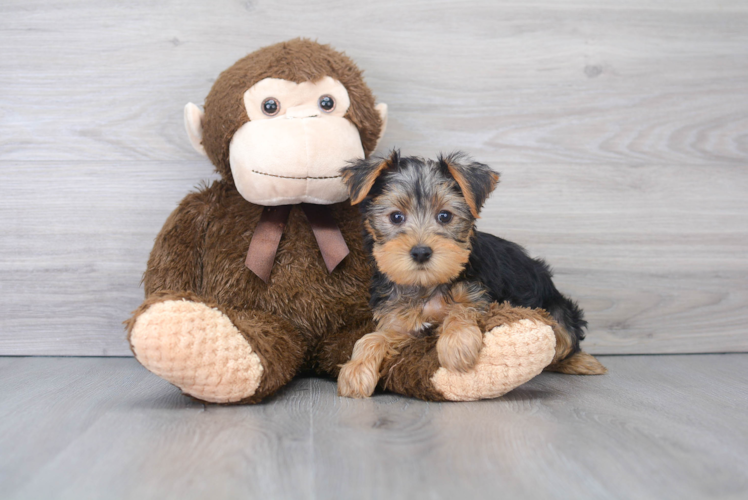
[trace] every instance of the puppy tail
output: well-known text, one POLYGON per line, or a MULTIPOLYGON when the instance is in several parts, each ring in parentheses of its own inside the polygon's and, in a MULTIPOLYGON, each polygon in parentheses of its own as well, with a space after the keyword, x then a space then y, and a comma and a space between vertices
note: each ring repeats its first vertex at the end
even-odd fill
POLYGON ((544 369, 545 371, 556 372, 567 374, 586 375, 598 375, 607 373, 607 369, 593 356, 583 351, 580 351, 560 361, 553 363, 544 369))
POLYGON ((544 303, 544 308, 550 313, 553 318, 569 337, 567 342, 569 350, 568 354, 580 351, 580 343, 585 337, 585 330, 587 326, 587 322, 584 318, 583 312, 579 307, 577 303, 566 297, 556 290, 554 296, 549 305, 544 303))
POLYGON ((587 323, 582 312, 577 303, 557 292, 554 302, 547 308, 558 324, 554 329, 557 341, 556 358, 552 364, 545 368, 545 371, 557 372, 567 374, 592 375, 604 374, 608 371, 598 360, 591 355, 581 350, 580 343, 585 337, 585 330, 587 323))

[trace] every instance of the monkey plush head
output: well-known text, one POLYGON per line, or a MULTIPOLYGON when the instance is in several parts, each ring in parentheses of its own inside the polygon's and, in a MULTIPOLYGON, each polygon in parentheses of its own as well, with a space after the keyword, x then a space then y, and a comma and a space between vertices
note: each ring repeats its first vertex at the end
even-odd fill
POLYGON ((185 125, 192 145, 199 152, 208 156, 224 179, 233 181, 240 194, 251 203, 268 206, 302 203, 329 204, 343 201, 349 196, 339 171, 348 161, 367 157, 375 148, 386 127, 387 109, 385 104, 377 105, 359 70, 350 58, 328 46, 304 39, 296 39, 263 48, 244 57, 220 75, 206 99, 203 111, 191 102, 185 108, 185 125))

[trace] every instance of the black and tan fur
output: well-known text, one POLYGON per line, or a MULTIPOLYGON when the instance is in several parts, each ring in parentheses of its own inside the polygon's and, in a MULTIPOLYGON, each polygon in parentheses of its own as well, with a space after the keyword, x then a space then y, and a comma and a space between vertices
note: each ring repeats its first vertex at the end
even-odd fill
POLYGON ((544 262, 530 258, 518 245, 475 230, 475 221, 486 199, 496 186, 499 176, 486 165, 472 161, 462 154, 455 154, 433 161, 412 157, 402 158, 395 151, 388 158, 357 161, 342 171, 354 203, 360 203, 365 225, 365 246, 375 268, 371 286, 371 303, 377 325, 376 332, 365 336, 356 344, 351 361, 344 366, 339 377, 339 393, 360 398, 370 395, 379 380, 381 364, 410 338, 431 335, 438 336, 436 348, 440 365, 451 370, 465 372, 475 364, 482 344, 482 332, 477 325, 491 303, 508 301, 511 305, 546 309, 556 321, 557 352, 550 370, 572 373, 601 373, 605 370, 595 359, 579 350, 586 323, 578 306, 559 292, 552 283, 550 270, 544 262))

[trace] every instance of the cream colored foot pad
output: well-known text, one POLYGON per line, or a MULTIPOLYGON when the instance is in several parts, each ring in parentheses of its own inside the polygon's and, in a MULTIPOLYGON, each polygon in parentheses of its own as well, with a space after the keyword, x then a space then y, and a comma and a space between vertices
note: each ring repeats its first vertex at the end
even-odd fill
POLYGON ((137 319, 131 334, 131 341, 136 357, 146 368, 175 385, 191 396, 210 402, 223 403, 239 401, 254 394, 260 382, 263 370, 259 357, 228 317, 218 310, 201 303, 183 300, 172 300, 154 304, 137 319))
POLYGON ((449 371, 443 367, 439 368, 431 379, 436 389, 442 393, 447 400, 462 401, 496 398, 537 376, 552 360, 555 347, 555 337, 551 327, 541 322, 525 319, 512 324, 499 326, 486 333, 484 337, 484 343, 477 363, 473 370, 466 373, 460 373, 449 371))

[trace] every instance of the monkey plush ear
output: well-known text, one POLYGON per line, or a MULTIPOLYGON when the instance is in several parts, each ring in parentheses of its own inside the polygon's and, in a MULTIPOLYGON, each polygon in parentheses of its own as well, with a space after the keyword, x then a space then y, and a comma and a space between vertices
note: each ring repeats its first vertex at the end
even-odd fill
POLYGON ((388 105, 384 103, 380 103, 375 106, 376 110, 379 114, 382 124, 377 141, 377 145, 376 143, 374 150, 378 146, 385 132, 388 121, 388 105))
POLYGON ((208 156, 202 143, 203 135, 202 121, 204 113, 199 107, 192 103, 188 103, 184 109, 184 124, 190 141, 194 149, 199 153, 205 156, 208 156))
POLYGON ((491 170, 487 165, 474 161, 462 153, 458 152, 445 157, 439 156, 440 166, 447 171, 455 179, 461 190, 473 216, 479 219, 479 213, 486 199, 495 188, 499 180, 499 174, 491 170))
POLYGON ((393 150, 388 158, 373 158, 357 160, 351 162, 345 167, 341 171, 343 181, 348 189, 352 206, 364 200, 370 191, 376 180, 385 170, 395 167, 399 164, 399 151, 393 150))

